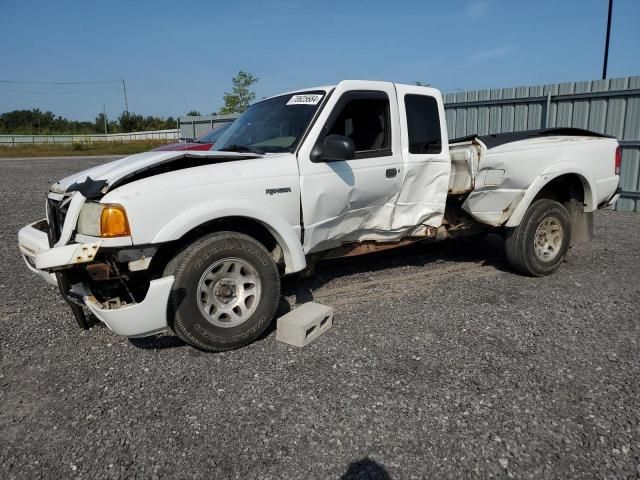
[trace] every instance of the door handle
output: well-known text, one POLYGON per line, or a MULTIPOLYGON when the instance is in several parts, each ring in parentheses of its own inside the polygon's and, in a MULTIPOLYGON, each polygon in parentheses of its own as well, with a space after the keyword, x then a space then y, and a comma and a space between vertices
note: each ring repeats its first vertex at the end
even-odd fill
POLYGON ((399 169, 395 168, 390 168, 386 170, 386 178, 393 178, 397 176, 399 169))

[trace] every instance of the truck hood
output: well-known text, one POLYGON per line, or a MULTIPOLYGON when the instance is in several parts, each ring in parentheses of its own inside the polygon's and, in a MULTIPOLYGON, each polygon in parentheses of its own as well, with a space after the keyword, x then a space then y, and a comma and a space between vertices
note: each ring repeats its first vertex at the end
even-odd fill
POLYGON ((120 185, 151 176, 168 172, 197 166, 214 164, 237 160, 244 160, 261 157, 261 155, 250 153, 210 151, 153 151, 133 155, 85 170, 62 179, 51 186, 50 191, 57 193, 65 193, 73 191, 80 191, 86 198, 95 198, 105 194, 110 190, 120 185))

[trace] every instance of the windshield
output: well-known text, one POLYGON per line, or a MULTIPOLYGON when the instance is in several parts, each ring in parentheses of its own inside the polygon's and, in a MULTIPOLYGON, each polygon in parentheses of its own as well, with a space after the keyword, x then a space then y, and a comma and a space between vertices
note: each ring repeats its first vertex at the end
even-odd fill
POLYGON ((193 143, 211 143, 211 144, 215 143, 226 130, 231 123, 229 122, 223 124, 219 127, 195 139, 193 143))
POLYGON ((252 151, 260 153, 293 151, 297 145, 322 101, 325 91, 309 91, 299 93, 283 95, 262 101, 252 105, 229 127, 216 143, 212 150, 225 151, 252 151))

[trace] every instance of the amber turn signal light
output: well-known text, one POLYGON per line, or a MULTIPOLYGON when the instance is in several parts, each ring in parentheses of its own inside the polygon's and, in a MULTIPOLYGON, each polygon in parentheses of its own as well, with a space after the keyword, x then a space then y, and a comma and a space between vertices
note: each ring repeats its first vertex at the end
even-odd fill
POLYGON ((130 236, 130 229, 127 217, 126 212, 123 206, 116 204, 107 204, 102 210, 100 222, 100 237, 115 237, 130 236))

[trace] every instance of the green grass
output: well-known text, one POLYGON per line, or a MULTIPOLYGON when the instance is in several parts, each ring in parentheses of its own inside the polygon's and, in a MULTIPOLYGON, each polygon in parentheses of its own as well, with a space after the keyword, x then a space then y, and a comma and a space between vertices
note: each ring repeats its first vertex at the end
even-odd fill
POLYGON ((174 142, 165 140, 142 140, 140 141, 118 142, 97 142, 93 143, 83 142, 75 142, 71 144, 30 144, 11 146, 0 146, 0 158, 23 157, 71 156, 112 155, 126 155, 148 151, 158 146, 174 142))

